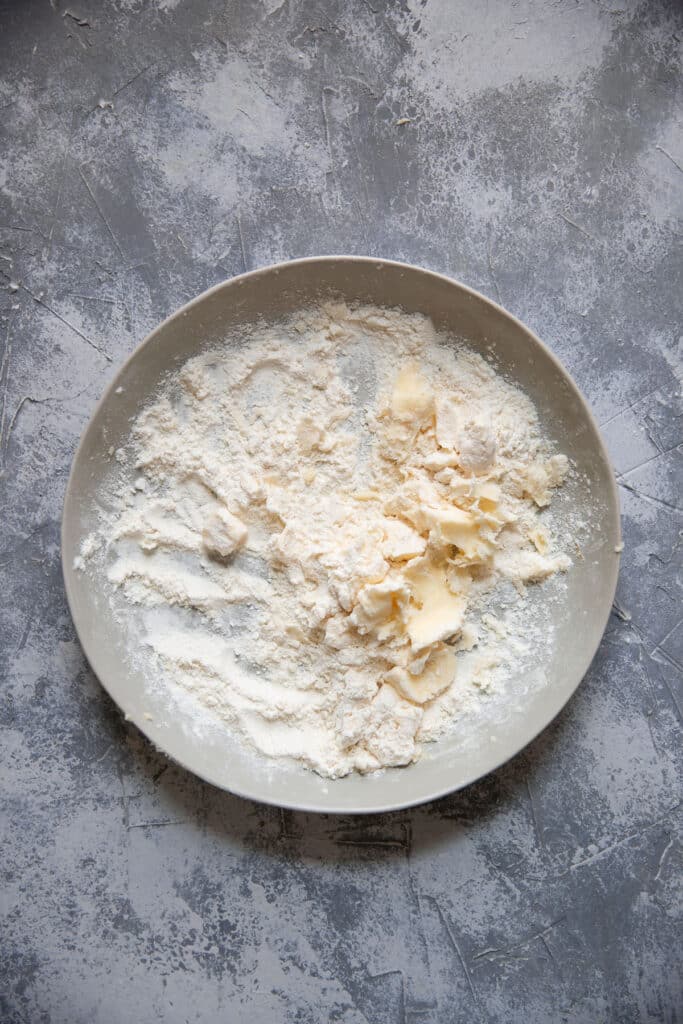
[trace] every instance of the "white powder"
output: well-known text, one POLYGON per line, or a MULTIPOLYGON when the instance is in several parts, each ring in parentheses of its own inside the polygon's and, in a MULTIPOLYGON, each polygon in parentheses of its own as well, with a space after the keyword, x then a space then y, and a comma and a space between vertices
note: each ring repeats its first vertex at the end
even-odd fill
POLYGON ((529 616, 524 586, 568 569, 569 559, 557 549, 546 507, 567 472, 567 460, 544 441, 531 401, 465 346, 446 345, 425 317, 390 310, 329 304, 275 327, 265 326, 190 360, 135 421, 117 484, 113 485, 99 530, 85 539, 77 566, 104 573, 113 598, 124 595, 118 614, 142 630, 142 656, 151 680, 160 668, 169 693, 184 690, 198 719, 210 714, 272 758, 289 758, 331 777, 409 763, 420 755, 421 744, 444 735, 463 712, 503 687, 511 666, 547 641, 547 616, 529 616))

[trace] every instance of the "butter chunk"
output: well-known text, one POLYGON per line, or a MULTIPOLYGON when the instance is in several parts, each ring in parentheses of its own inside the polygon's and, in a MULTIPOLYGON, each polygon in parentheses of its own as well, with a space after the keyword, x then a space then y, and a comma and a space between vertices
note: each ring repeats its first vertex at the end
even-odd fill
POLYGON ((329 452, 334 445, 334 439, 326 433, 322 426, 316 423, 311 416, 306 415, 302 418, 297 427, 297 440, 303 452, 309 454, 318 451, 325 453, 329 452))
POLYGON ((437 473, 448 467, 455 467, 458 463, 458 458, 456 453, 444 450, 437 450, 426 455, 422 460, 422 465, 427 469, 437 473))
POLYGON ((534 545, 539 554, 546 555, 550 547, 550 540, 547 531, 541 526, 539 526, 529 532, 528 537, 529 539, 534 545))
POLYGON ((429 510, 429 516, 431 521, 433 538, 443 544, 455 545, 467 559, 478 560, 487 557, 490 552, 489 545, 479 536, 479 523, 474 513, 460 509, 454 506, 429 510))
POLYGON ((423 554, 426 546, 426 541, 417 531, 400 520, 394 519, 386 519, 383 525, 385 537, 381 547, 382 553, 385 558, 395 561, 404 561, 423 554))
POLYGON ((491 482, 483 483, 477 485, 475 493, 478 505, 482 511, 491 512, 497 511, 501 495, 500 487, 496 484, 491 482))
POLYGON ((395 382, 391 398, 391 411, 397 419, 423 421, 432 414, 434 406, 434 397, 433 392, 415 364, 409 363, 401 369, 395 382))
POLYGON ((225 509, 221 509, 207 516, 202 532, 202 541, 208 554, 222 558, 227 558, 244 545, 248 536, 248 529, 244 523, 225 509))
POLYGON ((392 668, 384 678, 406 699, 417 704, 423 704, 433 699, 449 687, 454 680, 456 671, 456 657, 453 651, 445 647, 432 654, 422 670, 419 674, 413 675, 409 670, 399 666, 392 668))
POLYGON ((350 616, 351 620, 361 634, 372 632, 381 634, 385 632, 381 627, 400 616, 401 608, 407 604, 410 596, 410 588, 401 574, 389 573, 384 580, 377 583, 368 583, 360 588, 357 595, 357 602, 350 616))
POLYGON ((484 523, 496 531, 506 523, 512 521, 515 517, 508 514, 501 506, 501 490, 497 484, 490 482, 478 484, 475 491, 476 503, 484 523))
POLYGON ((398 766, 407 764, 416 759, 419 754, 419 749, 415 742, 415 737, 422 719, 423 710, 401 698, 392 686, 384 684, 371 704, 363 744, 366 750, 385 766, 398 766))
POLYGON ((402 487, 384 506, 385 513, 402 517, 414 526, 418 532, 422 532, 430 528, 432 511, 443 503, 439 493, 432 480, 425 474, 415 473, 404 483, 402 487))
POLYGON ((525 472, 522 479, 523 492, 528 496, 540 507, 546 507, 551 501, 551 490, 561 486, 569 469, 568 459, 564 455, 560 454, 552 457, 544 462, 536 461, 525 472))
POLYGON ((418 651, 424 648, 452 637, 460 631, 466 606, 466 597, 452 593, 446 577, 444 567, 435 564, 426 558, 406 568, 405 575, 411 586, 411 603, 406 612, 407 632, 413 650, 418 651))

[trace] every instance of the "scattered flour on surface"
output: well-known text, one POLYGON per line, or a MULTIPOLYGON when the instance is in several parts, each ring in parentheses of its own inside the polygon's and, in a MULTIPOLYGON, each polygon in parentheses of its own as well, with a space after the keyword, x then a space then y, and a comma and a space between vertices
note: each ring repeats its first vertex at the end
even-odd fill
POLYGON ((129 444, 115 453, 118 466, 98 529, 85 538, 75 566, 104 576, 116 613, 143 642, 131 645, 150 679, 161 672, 164 687, 189 696, 193 716, 210 715, 265 755, 298 763, 329 777, 408 764, 420 757, 423 744, 446 734, 463 713, 504 690, 512 667, 536 665, 552 636, 543 600, 529 604, 526 587, 567 571, 571 562, 561 550, 548 506, 568 471, 568 461, 544 439, 532 402, 475 352, 438 335, 428 318, 392 310, 329 303, 276 326, 263 325, 189 360, 134 421, 129 444))

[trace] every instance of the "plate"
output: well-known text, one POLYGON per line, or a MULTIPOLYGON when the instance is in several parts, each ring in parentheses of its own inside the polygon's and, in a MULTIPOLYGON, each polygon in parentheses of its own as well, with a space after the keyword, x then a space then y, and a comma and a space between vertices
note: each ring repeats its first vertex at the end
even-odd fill
POLYGON ((116 374, 96 408, 76 451, 66 491, 62 528, 62 562, 68 602, 80 642, 97 677, 121 710, 153 743, 175 761, 211 783, 240 796, 288 808, 331 813, 366 813, 394 810, 425 802, 466 786, 515 755, 552 721, 577 688, 599 645, 614 598, 619 563, 620 529, 617 491, 611 466, 596 424, 576 385, 555 357, 529 329, 502 308, 466 286, 441 275, 402 263, 361 257, 331 256, 301 259, 244 274, 208 290, 165 320, 140 344, 116 374), (224 340, 236 326, 278 321, 329 297, 425 314, 439 330, 462 339, 496 365, 498 371, 527 393, 536 406, 544 431, 575 464, 574 483, 566 495, 587 510, 589 527, 582 532, 581 547, 566 578, 562 602, 553 602, 553 641, 539 666, 534 686, 519 681, 509 702, 501 701, 496 713, 470 717, 452 736, 424 747, 423 758, 412 766, 330 781, 302 768, 285 767, 254 754, 223 729, 212 730, 200 740, 182 713, 172 714, 158 688, 150 689, 128 655, 130 639, 114 615, 101 580, 73 568, 83 539, 96 527, 98 498, 111 470, 109 451, 127 443, 131 422, 169 373, 180 368, 189 357, 224 340))

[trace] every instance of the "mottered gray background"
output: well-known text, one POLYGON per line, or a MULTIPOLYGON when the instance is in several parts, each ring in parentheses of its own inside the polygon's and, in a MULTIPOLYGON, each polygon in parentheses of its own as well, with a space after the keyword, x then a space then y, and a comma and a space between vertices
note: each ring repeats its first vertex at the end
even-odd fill
POLYGON ((0 616, 2 845, 0 899, 0 1020, 13 1024, 116 1024, 130 1021, 371 1024, 669 1022, 681 1020, 681 732, 683 653, 681 610, 681 233, 683 150, 680 61, 683 19, 679 3, 621 0, 110 0, 0 0, 0 616), (620 482, 625 546, 618 598, 600 652, 576 696, 552 726, 517 759, 467 791, 416 810, 360 820, 280 812, 214 790, 171 764, 122 719, 85 664, 65 602, 59 560, 59 524, 66 477, 79 434, 116 365, 157 322, 200 291, 238 272, 284 258, 330 252, 373 254, 416 262, 454 276, 500 301, 551 345, 583 389, 603 429, 620 482))

